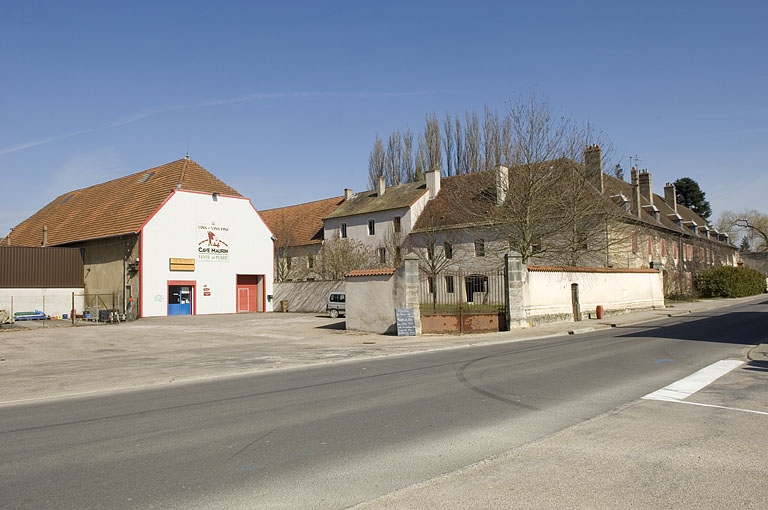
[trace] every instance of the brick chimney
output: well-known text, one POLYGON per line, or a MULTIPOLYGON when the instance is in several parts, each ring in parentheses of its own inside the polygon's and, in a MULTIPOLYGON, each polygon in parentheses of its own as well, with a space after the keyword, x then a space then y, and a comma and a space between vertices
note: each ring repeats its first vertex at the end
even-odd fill
POLYGON ((501 206, 505 202, 509 186, 509 168, 500 164, 496 169, 496 205, 501 206))
POLYGON ((638 171, 636 167, 632 167, 631 172, 632 199, 631 204, 631 212, 638 217, 641 217, 641 212, 642 210, 640 204, 641 203, 640 196, 639 182, 638 175, 638 171))
POLYGON ((440 191, 441 183, 441 173, 439 169, 437 169, 426 173, 426 186, 429 193, 429 200, 431 200, 437 196, 440 191))
POLYGON ((587 145, 584 154, 586 179, 598 190, 600 194, 604 194, 604 188, 602 164, 602 153, 600 145, 587 145))
POLYGON ((382 196, 385 192, 386 188, 386 182, 384 177, 380 175, 378 182, 378 196, 382 196))
POLYGON ((344 191, 344 200, 347 201, 351 199, 353 195, 353 190, 349 188, 345 188, 344 191))
POLYGON ((639 173, 639 183, 641 196, 645 197, 651 205, 653 203, 653 195, 651 175, 646 168, 639 173))
POLYGON ((672 183, 667 183, 664 188, 664 197, 665 203, 677 213, 676 188, 672 183))
POLYGON ((48 227, 44 225, 42 232, 42 243, 41 243, 44 247, 48 245, 48 227))

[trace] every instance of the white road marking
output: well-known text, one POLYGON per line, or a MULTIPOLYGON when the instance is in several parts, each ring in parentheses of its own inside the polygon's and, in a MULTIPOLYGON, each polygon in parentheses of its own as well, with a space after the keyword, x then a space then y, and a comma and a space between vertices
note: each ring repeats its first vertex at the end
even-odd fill
POLYGON ((661 389, 642 397, 644 399, 679 402, 707 386, 722 376, 745 363, 739 360, 721 360, 661 389))
POLYGON ((713 408, 750 413, 761 415, 768 416, 768 412, 759 411, 746 409, 723 406, 693 402, 681 401, 674 401, 678 403, 699 406, 713 408))

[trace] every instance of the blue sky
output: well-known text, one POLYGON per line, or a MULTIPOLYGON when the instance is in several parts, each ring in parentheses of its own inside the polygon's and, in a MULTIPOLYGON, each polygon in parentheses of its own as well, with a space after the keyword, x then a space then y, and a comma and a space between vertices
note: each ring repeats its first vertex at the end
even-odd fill
POLYGON ((376 134, 386 138, 394 129, 422 131, 426 114, 481 112, 484 106, 503 111, 506 101, 534 91, 554 110, 606 133, 626 170, 633 155, 651 172, 655 191, 662 195, 664 183, 688 176, 699 182, 717 217, 724 209, 754 208, 766 213, 765 196, 768 191, 768 32, 764 27, 768 13, 765 2, 664 1, 506 2, 467 1, 231 2, 44 2, 32 1, 0 3, 0 178, 4 192, 0 207, 0 237, 60 194, 182 158, 188 149, 192 158, 253 201, 260 210, 341 195, 344 188, 366 190, 368 156, 376 134))

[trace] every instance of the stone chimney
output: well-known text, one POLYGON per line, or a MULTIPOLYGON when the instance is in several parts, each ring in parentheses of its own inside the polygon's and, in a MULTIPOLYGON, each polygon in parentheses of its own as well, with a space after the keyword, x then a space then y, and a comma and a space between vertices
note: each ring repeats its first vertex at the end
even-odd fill
POLYGON ((653 195, 651 175, 646 168, 639 173, 639 183, 641 196, 645 197, 651 205, 653 203, 653 195))
POLYGON ((631 204, 631 212, 638 217, 641 217, 641 212, 642 210, 640 204, 641 203, 640 196, 639 182, 638 175, 638 171, 636 167, 632 167, 631 172, 632 199, 631 204))
POLYGON ((439 169, 437 169, 426 173, 426 186, 429 193, 429 200, 433 199, 439 194, 441 185, 441 173, 439 169))
POLYGON ((500 164, 496 169, 496 205, 501 206, 505 202, 509 186, 509 168, 500 164))
POLYGON ((378 182, 378 197, 383 196, 386 190, 386 182, 384 177, 380 175, 378 182))
POLYGON ((44 225, 42 232, 42 243, 41 243, 44 247, 48 245, 48 227, 44 225))
POLYGON ((665 202, 676 214, 677 212, 676 191, 676 187, 672 183, 667 183, 664 188, 664 198, 665 202))
POLYGON ((600 145, 587 145, 587 146, 584 152, 585 168, 585 176, 588 181, 593 184, 600 194, 604 194, 604 188, 602 164, 602 153, 600 145))
POLYGON ((347 201, 351 199, 353 195, 353 190, 349 188, 345 188, 344 191, 344 200, 347 201))

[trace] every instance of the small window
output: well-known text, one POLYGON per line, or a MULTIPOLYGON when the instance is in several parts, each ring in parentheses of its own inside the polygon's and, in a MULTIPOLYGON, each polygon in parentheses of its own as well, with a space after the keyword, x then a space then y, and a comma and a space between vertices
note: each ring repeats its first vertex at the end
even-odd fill
POLYGON ((340 226, 340 237, 343 238, 347 238, 347 225, 346 223, 342 223, 340 226))
POLYGON ((451 294, 455 292, 454 281, 454 277, 452 276, 445 276, 446 290, 446 292, 451 294))
POLYGON ((476 239, 474 242, 475 257, 484 257, 485 255, 485 244, 484 239, 476 239))
POLYGON ((381 264, 385 264, 386 262, 386 248, 379 248, 379 260, 381 264))
POLYGON ((396 246, 394 249, 395 253, 395 259, 394 261, 396 266, 400 266, 401 265, 403 261, 402 256, 402 251, 400 246, 396 246))
POLYGON ((428 289, 428 293, 430 294, 434 294, 434 278, 431 276, 430 275, 427 279, 428 289))
POLYGON ((393 219, 394 232, 396 233, 400 233, 401 231, 401 217, 396 215, 393 219))
POLYGON ((451 243, 447 241, 445 241, 443 246, 444 250, 445 259, 449 260, 453 258, 453 248, 451 243))
POLYGON ((427 259, 431 261, 432 260, 434 260, 435 256, 435 246, 434 242, 429 242, 427 245, 427 259))
POLYGON ((368 235, 372 236, 375 235, 375 220, 371 219, 372 220, 368 220, 368 235))
POLYGON ((313 269, 315 260, 314 261, 314 256, 313 254, 309 254, 307 257, 307 266, 309 269, 313 269))

